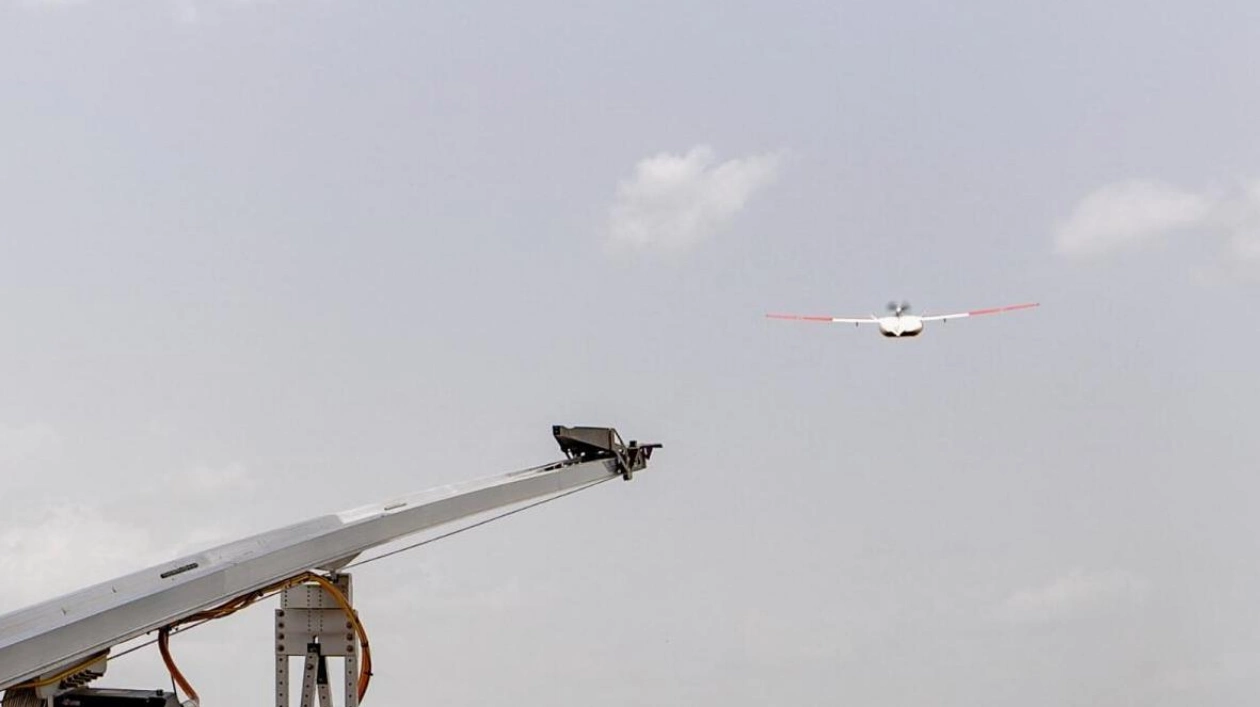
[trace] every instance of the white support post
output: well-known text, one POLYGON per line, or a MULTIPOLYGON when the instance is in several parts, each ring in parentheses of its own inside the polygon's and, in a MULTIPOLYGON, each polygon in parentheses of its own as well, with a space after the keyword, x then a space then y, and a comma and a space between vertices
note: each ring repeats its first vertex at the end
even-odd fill
MULTIPOLYGON (((344 658, 345 676, 344 707, 358 707, 357 687, 359 664, 357 636, 353 624, 333 596, 318 583, 308 582, 284 590, 281 595, 281 606, 275 613, 276 707, 290 707, 289 662, 291 657, 304 657, 301 707, 332 707, 326 662, 329 656, 344 658)), ((351 577, 346 573, 328 577, 353 606, 351 577)))

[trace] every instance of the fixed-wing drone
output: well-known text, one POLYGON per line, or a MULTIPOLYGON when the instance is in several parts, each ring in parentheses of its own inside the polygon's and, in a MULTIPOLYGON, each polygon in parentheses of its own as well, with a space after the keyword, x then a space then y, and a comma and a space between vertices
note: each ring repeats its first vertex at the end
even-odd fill
POLYGON ((891 302, 887 305, 890 315, 879 317, 872 315, 860 318, 847 318, 785 314, 767 314, 767 318, 830 323, 877 324, 882 335, 891 338, 912 337, 920 335, 924 329, 925 322, 938 321, 1001 313, 1037 307, 1040 303, 1028 303, 981 309, 949 314, 925 316, 909 315, 910 303, 904 302, 891 302))

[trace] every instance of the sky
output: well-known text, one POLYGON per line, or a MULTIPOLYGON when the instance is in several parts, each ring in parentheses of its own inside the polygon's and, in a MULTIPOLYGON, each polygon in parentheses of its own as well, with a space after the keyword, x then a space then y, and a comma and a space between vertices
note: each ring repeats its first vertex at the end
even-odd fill
MULTIPOLYGON (((628 438, 664 443, 648 471, 356 570, 356 603, 372 638, 376 676, 365 704, 667 705, 1224 706, 1251 704, 1260 688, 1260 481, 1256 477, 1260 336, 1251 320, 1260 292, 1260 6, 1253 2, 850 2, 418 3, 395 0, 0 0, 0 568, 0 613, 243 535, 450 482, 507 472, 558 458, 549 425, 612 425, 628 438), (766 311, 863 317, 895 299, 932 314, 1037 300, 1040 309, 931 326, 918 339, 886 340, 867 328, 765 320, 766 311)), ((173 641, 181 667, 207 704, 270 705, 271 607, 257 607, 173 641)), ((170 685, 152 647, 116 660, 102 684, 143 689, 170 685)))

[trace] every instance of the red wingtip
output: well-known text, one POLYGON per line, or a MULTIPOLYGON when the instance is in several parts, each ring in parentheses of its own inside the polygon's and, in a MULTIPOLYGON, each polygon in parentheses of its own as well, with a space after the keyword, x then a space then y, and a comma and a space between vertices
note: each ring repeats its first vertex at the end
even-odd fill
POLYGON ((975 316, 1007 312, 1036 307, 1041 303, 1023 303, 1021 304, 975 310, 968 312, 968 316, 975 316))

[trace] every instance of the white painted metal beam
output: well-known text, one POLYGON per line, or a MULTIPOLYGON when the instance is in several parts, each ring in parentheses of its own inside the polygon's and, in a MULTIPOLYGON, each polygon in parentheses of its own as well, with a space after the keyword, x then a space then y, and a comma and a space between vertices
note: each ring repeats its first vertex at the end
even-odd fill
POLYGON ((320 517, 201 552, 0 616, 0 690, 72 665, 77 661, 193 614, 315 568, 336 569, 370 548, 446 523, 532 499, 559 493, 624 473, 616 459, 574 460, 489 478, 439 487, 387 502, 320 517))

